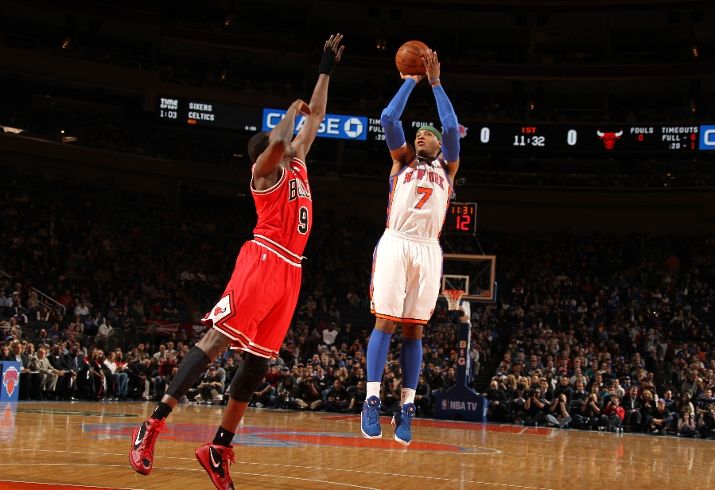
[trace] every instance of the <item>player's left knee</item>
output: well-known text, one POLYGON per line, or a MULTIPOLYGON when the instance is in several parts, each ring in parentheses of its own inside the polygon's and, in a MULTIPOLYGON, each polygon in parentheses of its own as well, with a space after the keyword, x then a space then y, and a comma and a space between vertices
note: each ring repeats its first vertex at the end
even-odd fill
POLYGON ((419 324, 402 324, 402 332, 403 338, 413 340, 417 340, 422 339, 423 333, 423 325, 419 324))
POLYGON ((196 345, 199 348, 208 356, 211 361, 213 361, 230 345, 230 340, 227 336, 215 329, 211 327, 196 345))

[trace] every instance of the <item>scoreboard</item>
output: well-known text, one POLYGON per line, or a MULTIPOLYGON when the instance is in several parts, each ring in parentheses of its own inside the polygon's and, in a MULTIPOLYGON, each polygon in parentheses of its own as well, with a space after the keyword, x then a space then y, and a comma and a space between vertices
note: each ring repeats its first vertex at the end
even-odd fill
POLYGON ((526 152, 533 154, 559 152, 588 153, 600 153, 604 154, 626 152, 667 153, 692 153, 707 149, 700 146, 700 133, 703 126, 695 124, 679 125, 552 125, 527 124, 519 125, 496 124, 492 125, 478 125, 474 128, 470 128, 470 134, 476 130, 477 148, 483 150, 526 152))
MULTIPOLYGON (((542 154, 587 154, 604 156, 632 153, 685 155, 715 150, 715 125, 699 123, 657 125, 653 124, 627 125, 606 124, 602 125, 588 124, 499 124, 472 122, 464 122, 466 137, 462 144, 464 151, 485 154, 495 152, 514 153, 535 156, 542 154)), ((222 128, 249 132, 266 131, 275 126, 286 111, 281 109, 250 107, 241 105, 164 96, 159 96, 157 102, 156 113, 160 120, 190 126, 222 128)), ((373 116, 327 114, 317 137, 361 141, 384 141, 385 136, 378 118, 373 116)), ((439 125, 436 121, 403 120, 403 126, 409 142, 417 128, 424 124, 439 125)), ((302 121, 296 120, 297 131, 302 121)))
POLYGON ((160 119, 193 126, 206 126, 254 132, 260 129, 261 109, 237 105, 161 96, 158 100, 157 114, 160 119))

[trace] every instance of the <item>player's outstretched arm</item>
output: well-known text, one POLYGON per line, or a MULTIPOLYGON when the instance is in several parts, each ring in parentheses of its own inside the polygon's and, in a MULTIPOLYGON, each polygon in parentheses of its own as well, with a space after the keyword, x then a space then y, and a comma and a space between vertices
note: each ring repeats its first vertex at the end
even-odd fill
POLYGON ((436 51, 429 50, 423 58, 423 62, 426 68, 428 80, 433 90, 441 123, 443 127, 442 149, 442 153, 447 165, 447 171, 452 181, 457 172, 459 165, 460 142, 459 127, 458 120, 452 105, 440 82, 440 65, 436 51))
POLYGON ((382 112, 380 120, 382 126, 385 133, 385 137, 393 162, 391 175, 395 174, 405 165, 409 164, 414 157, 414 153, 406 144, 406 140, 400 119, 410 95, 416 84, 422 80, 423 76, 419 75, 405 75, 401 73, 399 74, 404 81, 401 87, 385 109, 382 112))
POLYGON ((341 44, 343 37, 341 33, 333 35, 325 42, 323 54, 319 69, 319 76, 309 103, 311 115, 307 117, 300 131, 293 141, 292 144, 296 157, 304 161, 317 134, 320 125, 326 113, 328 88, 330 76, 335 65, 340 62, 345 46, 341 44))
POLYGON ((287 111, 284 117, 272 130, 269 136, 269 142, 267 148, 260 154, 255 163, 253 171, 253 177, 254 185, 260 190, 271 186, 262 181, 265 179, 271 180, 291 143, 292 135, 295 124, 295 118, 299 113, 310 115, 311 111, 307 104, 301 100, 295 100, 287 111))

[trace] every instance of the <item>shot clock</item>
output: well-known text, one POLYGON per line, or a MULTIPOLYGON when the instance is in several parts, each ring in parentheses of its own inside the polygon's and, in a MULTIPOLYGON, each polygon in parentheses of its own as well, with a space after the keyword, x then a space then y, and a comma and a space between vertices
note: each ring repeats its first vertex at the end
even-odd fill
POLYGON ((445 232, 451 234, 458 234, 473 235, 476 233, 477 221, 477 203, 463 203, 453 202, 449 204, 445 221, 445 232))

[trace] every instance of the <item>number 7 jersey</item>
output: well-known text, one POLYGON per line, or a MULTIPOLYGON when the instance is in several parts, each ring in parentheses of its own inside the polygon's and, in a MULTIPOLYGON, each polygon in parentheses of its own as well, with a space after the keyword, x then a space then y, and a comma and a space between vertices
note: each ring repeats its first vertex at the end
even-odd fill
POLYGON ((277 253, 289 261, 300 263, 312 226, 313 211, 312 206, 312 199, 308 179, 307 167, 303 161, 294 157, 288 164, 280 166, 282 173, 277 183, 270 188, 262 191, 255 190, 251 180, 251 189, 258 218, 254 231, 255 241, 277 253))
POLYGON ((430 161, 418 157, 412 164, 404 167, 396 174, 390 177, 390 190, 387 217, 386 228, 407 236, 426 239, 438 239, 443 225, 452 190, 446 170, 438 159, 430 161))

